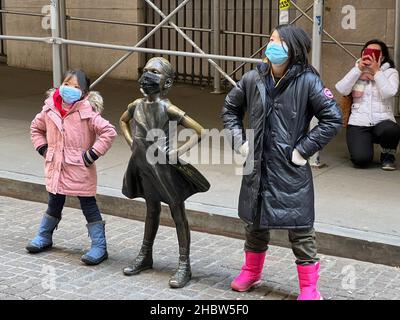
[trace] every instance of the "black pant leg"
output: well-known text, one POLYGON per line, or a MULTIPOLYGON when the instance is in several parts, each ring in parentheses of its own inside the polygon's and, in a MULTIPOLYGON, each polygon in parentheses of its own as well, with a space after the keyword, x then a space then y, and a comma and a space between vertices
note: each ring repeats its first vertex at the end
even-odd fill
POLYGON ((258 198, 257 213, 253 224, 245 226, 245 233, 246 239, 244 247, 244 250, 257 253, 263 253, 267 251, 269 247, 270 237, 270 231, 267 229, 260 229, 261 213, 261 208, 262 200, 260 196, 258 198))
POLYGON ((78 197, 81 207, 83 213, 88 223, 99 222, 97 221, 102 221, 102 217, 101 216, 100 211, 97 205, 96 198, 94 197, 78 197))
POLYGON ((396 151, 400 141, 400 125, 389 120, 381 123, 374 127, 373 132, 374 138, 376 142, 380 144, 383 150, 383 153, 393 153, 396 151))
POLYGON ((317 252, 316 237, 314 228, 309 229, 299 230, 289 230, 289 240, 291 243, 293 252, 296 257, 296 264, 302 265, 306 265, 310 264, 317 263, 319 260, 317 256, 317 252))
POLYGON ((246 238, 245 245, 245 251, 248 251, 258 253, 263 253, 267 251, 269 247, 270 237, 270 231, 268 230, 258 230, 253 227, 254 226, 246 226, 245 231, 246 238))
POLYGON ((348 148, 350 155, 351 160, 353 164, 359 167, 365 167, 370 164, 373 160, 374 155, 373 134, 373 127, 348 126, 347 131, 347 142, 348 148))
POLYGON ((61 219, 62 215, 62 211, 65 203, 66 197, 65 195, 49 193, 48 209, 47 209, 46 213, 51 216, 58 219, 61 219))

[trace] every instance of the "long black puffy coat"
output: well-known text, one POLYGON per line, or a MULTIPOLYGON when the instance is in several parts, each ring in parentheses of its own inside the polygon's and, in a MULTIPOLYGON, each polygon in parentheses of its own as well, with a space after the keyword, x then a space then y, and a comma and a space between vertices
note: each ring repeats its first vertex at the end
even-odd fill
POLYGON ((295 147, 306 160, 326 146, 342 127, 342 115, 339 107, 330 91, 323 84, 318 74, 310 67, 293 65, 277 87, 273 84, 268 64, 263 63, 253 70, 245 74, 227 96, 222 113, 224 127, 229 130, 234 142, 235 151, 246 141, 243 122, 244 116, 248 114, 248 129, 254 129, 254 144, 250 142, 250 155, 247 161, 254 161, 252 173, 243 176, 239 202, 239 216, 248 224, 255 224, 262 229, 307 229, 313 227, 315 218, 314 203, 314 190, 312 172, 309 164, 301 167, 292 163, 292 153, 295 147), (319 119, 319 125, 311 131, 308 130, 313 116, 319 119))

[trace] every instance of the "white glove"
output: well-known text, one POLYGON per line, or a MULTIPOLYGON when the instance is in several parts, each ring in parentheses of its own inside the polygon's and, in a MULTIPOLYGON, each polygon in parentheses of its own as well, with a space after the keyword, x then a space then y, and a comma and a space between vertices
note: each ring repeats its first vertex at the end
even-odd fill
POLYGON ((246 158, 248 157, 249 153, 249 143, 248 141, 244 143, 238 150, 243 157, 246 158))
POLYGON ((297 149, 294 149, 292 155, 292 161, 294 164, 299 166, 303 166, 307 164, 307 160, 304 159, 297 149))

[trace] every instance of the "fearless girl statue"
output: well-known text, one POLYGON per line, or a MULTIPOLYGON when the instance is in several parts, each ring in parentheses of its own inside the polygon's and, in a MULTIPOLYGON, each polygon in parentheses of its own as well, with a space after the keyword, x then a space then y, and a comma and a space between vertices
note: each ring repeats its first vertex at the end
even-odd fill
POLYGON ((210 185, 207 180, 191 165, 185 163, 178 158, 199 143, 204 128, 168 100, 167 95, 174 82, 175 73, 170 63, 166 59, 158 57, 149 60, 139 81, 140 87, 144 97, 138 99, 131 103, 121 117, 120 126, 127 142, 131 148, 132 154, 124 177, 122 193, 127 197, 131 199, 140 197, 145 199, 147 208, 143 241, 140 252, 130 265, 123 270, 124 274, 128 276, 139 274, 141 271, 152 268, 153 263, 152 250, 160 220, 161 202, 168 204, 176 227, 179 246, 179 262, 177 271, 169 280, 170 288, 182 288, 191 280, 190 252, 190 231, 186 215, 184 201, 196 193, 209 191, 210 185), (171 124, 194 130, 195 134, 184 144, 178 148, 173 146, 170 131, 171 124))

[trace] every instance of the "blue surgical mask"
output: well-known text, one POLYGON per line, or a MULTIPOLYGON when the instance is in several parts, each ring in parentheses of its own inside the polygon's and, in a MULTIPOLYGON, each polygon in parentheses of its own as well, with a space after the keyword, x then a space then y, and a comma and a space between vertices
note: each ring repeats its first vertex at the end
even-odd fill
POLYGON ((82 98, 82 91, 79 89, 73 87, 67 86, 62 85, 59 90, 61 96, 63 101, 68 104, 73 104, 82 98))
POLYGON ((283 64, 289 59, 288 52, 289 51, 287 46, 285 43, 281 44, 279 44, 271 42, 267 47, 265 53, 270 62, 275 65, 279 65, 283 64))

